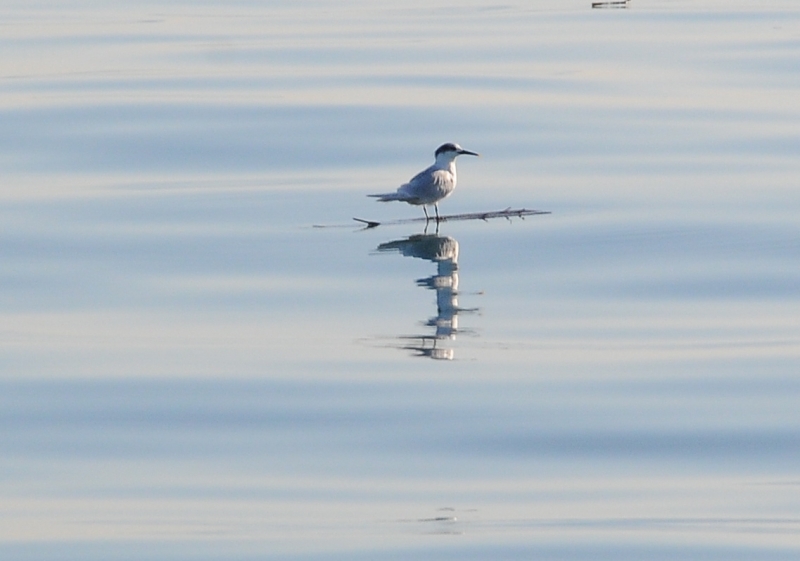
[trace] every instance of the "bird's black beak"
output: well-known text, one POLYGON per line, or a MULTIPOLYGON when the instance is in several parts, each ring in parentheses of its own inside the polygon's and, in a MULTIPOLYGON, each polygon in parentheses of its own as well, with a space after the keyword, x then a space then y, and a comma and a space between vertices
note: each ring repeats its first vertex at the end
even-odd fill
POLYGON ((462 149, 458 151, 459 155, 467 155, 480 156, 480 154, 470 151, 462 149))

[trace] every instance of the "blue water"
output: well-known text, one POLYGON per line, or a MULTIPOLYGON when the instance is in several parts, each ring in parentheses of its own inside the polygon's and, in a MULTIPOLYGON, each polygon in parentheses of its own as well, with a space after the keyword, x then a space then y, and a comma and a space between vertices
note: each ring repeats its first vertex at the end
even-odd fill
POLYGON ((800 554, 800 235, 797 179, 800 175, 800 11, 794 2, 632 2, 627 9, 592 10, 588 1, 513 4, 227 3, 5 3, 0 12, 0 316, 0 555, 5 559, 796 559, 800 554), (391 190, 431 162, 435 147, 450 140, 483 156, 459 159, 459 189, 440 205, 443 215, 527 207, 551 213, 509 220, 391 224, 423 215, 417 206, 377 203, 364 195, 391 190), (389 223, 364 230, 352 217, 389 223))

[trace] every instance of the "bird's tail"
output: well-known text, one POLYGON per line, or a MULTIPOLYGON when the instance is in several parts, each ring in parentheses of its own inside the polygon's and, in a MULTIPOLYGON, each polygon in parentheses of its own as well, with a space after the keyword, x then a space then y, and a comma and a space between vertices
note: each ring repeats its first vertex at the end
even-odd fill
POLYGON ((377 198, 379 202, 400 201, 404 201, 408 199, 406 195, 396 192, 391 193, 375 194, 366 195, 369 197, 377 198))

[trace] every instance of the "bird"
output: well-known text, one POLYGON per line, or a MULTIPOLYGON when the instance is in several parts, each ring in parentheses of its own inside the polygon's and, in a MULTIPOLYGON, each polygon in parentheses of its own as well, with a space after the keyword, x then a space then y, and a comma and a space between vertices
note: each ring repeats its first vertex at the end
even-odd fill
POLYGON ((439 220, 438 202, 451 194, 456 187, 457 177, 455 160, 460 155, 480 156, 478 153, 466 150, 455 143, 444 143, 435 150, 435 160, 434 164, 414 176, 409 182, 401 185, 395 192, 369 195, 367 196, 377 198, 379 202, 403 201, 413 205, 422 205, 426 223, 430 220, 426 207, 432 205, 434 206, 437 224, 439 220))

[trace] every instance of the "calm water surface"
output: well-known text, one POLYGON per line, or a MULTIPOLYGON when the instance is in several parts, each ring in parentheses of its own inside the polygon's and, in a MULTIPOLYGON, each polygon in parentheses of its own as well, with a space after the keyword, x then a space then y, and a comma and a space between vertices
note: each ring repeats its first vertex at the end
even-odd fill
POLYGON ((628 9, 591 9, 588 1, 505 3, 406 2, 383 7, 368 3, 141 2, 131 6, 88 0, 62 4, 7 1, 0 10, 0 549, 3 559, 559 559, 797 559, 800 554, 800 101, 800 8, 792 1, 631 1, 628 9), (553 212, 524 219, 444 223, 439 229, 411 223, 361 230, 351 217, 388 221, 418 217, 420 208, 377 203, 365 194, 391 190, 432 161, 433 149, 452 140, 484 156, 459 160, 459 188, 440 208, 445 214, 527 207, 553 212))

